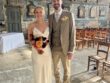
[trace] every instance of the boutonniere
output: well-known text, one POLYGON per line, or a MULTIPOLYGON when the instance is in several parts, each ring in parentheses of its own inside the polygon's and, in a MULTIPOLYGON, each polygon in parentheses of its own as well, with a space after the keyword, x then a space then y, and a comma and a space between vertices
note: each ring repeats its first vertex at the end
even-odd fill
POLYGON ((67 16, 65 16, 60 19, 63 21, 65 21, 69 19, 67 16))

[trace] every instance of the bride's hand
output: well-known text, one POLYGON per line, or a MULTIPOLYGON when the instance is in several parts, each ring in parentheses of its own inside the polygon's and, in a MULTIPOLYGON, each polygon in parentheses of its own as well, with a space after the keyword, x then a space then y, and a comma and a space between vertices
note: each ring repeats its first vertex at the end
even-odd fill
POLYGON ((37 48, 37 50, 39 54, 43 54, 44 52, 42 48, 37 48))
POLYGON ((34 45, 35 43, 35 41, 33 39, 30 43, 32 44, 30 45, 34 45))

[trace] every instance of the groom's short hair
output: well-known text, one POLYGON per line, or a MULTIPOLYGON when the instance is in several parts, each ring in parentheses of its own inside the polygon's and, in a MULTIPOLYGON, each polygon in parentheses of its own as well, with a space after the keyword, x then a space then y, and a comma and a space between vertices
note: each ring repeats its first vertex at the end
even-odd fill
MULTIPOLYGON (((62 2, 63 4, 63 0, 59 0, 62 2)), ((53 2, 54 0, 51 1, 53 2)))

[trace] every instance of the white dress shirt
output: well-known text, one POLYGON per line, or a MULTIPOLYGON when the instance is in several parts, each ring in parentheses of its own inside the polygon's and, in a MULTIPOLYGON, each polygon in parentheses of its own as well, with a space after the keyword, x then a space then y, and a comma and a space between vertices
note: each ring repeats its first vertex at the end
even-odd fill
POLYGON ((55 11, 55 17, 57 23, 62 13, 62 9, 58 10, 60 11, 55 11))

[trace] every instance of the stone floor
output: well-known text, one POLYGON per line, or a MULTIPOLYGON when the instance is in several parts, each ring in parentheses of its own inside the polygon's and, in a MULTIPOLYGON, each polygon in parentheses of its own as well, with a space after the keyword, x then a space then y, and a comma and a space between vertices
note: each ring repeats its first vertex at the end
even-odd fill
MULTIPOLYGON (((31 57, 31 50, 27 44, 26 46, 25 46, 21 48, 16 49, 4 54, 0 54, 0 83, 33 83, 32 68, 31 57)), ((86 69, 87 71, 87 63, 88 55, 95 54, 96 54, 96 48, 86 48, 79 50, 75 51, 74 58, 72 62, 71 71, 72 69, 71 76, 71 83, 110 83, 110 74, 105 76, 104 80, 103 78, 102 80, 100 76, 96 76, 96 72, 95 71, 91 71, 87 72, 86 69)), ((61 72, 63 72, 62 69, 61 72)), ((54 81, 53 83, 55 83, 54 81)))

